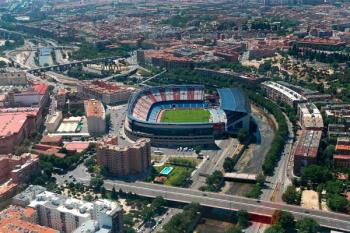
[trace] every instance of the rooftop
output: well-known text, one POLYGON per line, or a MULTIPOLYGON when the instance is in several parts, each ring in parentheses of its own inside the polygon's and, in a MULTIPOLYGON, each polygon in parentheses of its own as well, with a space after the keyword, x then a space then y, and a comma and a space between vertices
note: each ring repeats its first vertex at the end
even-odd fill
POLYGON ((221 103, 221 107, 223 110, 241 112, 248 113, 251 111, 250 108, 250 104, 248 99, 242 89, 238 88, 221 88, 223 89, 218 89, 218 91, 220 98, 221 103))
POLYGON ((127 92, 133 91, 135 89, 128 87, 124 86, 115 84, 116 83, 107 82, 99 80, 95 80, 91 81, 83 81, 78 84, 81 85, 89 89, 93 89, 100 92, 104 93, 108 93, 127 92))
POLYGON ((100 117, 100 118, 105 116, 105 110, 103 104, 99 101, 94 99, 90 99, 85 101, 85 108, 87 117, 100 117))
POLYGON ((32 216, 35 215, 36 211, 35 209, 28 207, 25 208, 17 206, 11 206, 0 213, 0 232, 23 233, 29 233, 33 232, 38 233, 59 233, 56 230, 33 223, 27 220, 35 218, 32 216))
POLYGON ((27 112, 16 112, 14 113, 0 113, 0 137, 4 137, 19 133, 27 120, 27 117, 31 114, 27 112))
POLYGON ((270 88, 275 90, 275 91, 279 92, 284 95, 289 99, 293 101, 305 101, 306 99, 306 98, 291 89, 279 84, 275 82, 269 81, 265 82, 262 84, 270 88))
POLYGON ((318 130, 302 130, 299 137, 296 145, 295 152, 294 151, 295 156, 308 157, 316 158, 322 134, 322 131, 318 130))

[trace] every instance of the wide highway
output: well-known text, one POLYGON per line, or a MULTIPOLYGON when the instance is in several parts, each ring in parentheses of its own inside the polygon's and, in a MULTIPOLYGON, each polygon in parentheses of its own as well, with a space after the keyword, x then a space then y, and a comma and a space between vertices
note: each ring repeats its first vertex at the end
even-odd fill
POLYGON ((104 185, 107 190, 112 190, 113 186, 117 190, 121 190, 124 192, 130 192, 135 193, 141 196, 152 197, 161 196, 167 200, 183 203, 189 203, 193 202, 198 203, 204 206, 235 211, 238 210, 246 210, 250 213, 252 213, 271 216, 275 210, 285 210, 291 212, 295 217, 297 219, 308 217, 312 218, 318 222, 322 227, 350 232, 350 216, 348 215, 331 212, 307 209, 296 206, 289 205, 267 201, 261 201, 238 196, 206 192, 191 189, 172 187, 142 182, 134 182, 130 183, 121 181, 109 180, 105 180, 104 185))

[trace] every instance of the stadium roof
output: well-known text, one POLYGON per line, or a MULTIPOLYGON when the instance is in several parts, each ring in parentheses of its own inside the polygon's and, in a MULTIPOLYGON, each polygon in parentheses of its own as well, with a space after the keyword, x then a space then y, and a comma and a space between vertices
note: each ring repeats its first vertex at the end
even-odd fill
POLYGON ((247 97, 243 91, 239 88, 221 88, 223 89, 218 89, 218 92, 220 97, 221 103, 221 107, 223 110, 230 111, 242 112, 249 113, 250 111, 250 106, 249 101, 247 97))

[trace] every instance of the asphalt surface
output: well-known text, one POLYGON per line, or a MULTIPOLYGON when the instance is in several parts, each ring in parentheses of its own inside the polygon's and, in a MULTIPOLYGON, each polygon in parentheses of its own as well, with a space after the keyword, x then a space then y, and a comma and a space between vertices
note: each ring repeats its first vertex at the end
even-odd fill
POLYGON ((212 151, 205 151, 201 152, 204 154, 206 160, 195 172, 192 176, 192 182, 193 180, 191 187, 193 189, 198 189, 203 186, 205 185, 206 176, 211 174, 216 170, 223 170, 223 164, 225 160, 225 158, 230 157, 231 157, 237 148, 238 144, 239 144, 237 140, 232 138, 226 140, 218 141, 217 144, 221 149, 216 151, 210 150, 212 151))

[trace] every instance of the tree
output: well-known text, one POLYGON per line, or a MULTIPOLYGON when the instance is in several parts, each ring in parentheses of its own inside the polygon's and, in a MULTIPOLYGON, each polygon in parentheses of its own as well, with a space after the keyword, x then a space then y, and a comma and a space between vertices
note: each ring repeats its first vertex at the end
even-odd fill
POLYGON ((289 185, 286 190, 283 194, 282 196, 282 200, 288 204, 292 204, 297 205, 300 203, 300 193, 296 191, 296 189, 293 185, 289 185))
POLYGON ((248 136, 248 131, 245 129, 243 128, 239 130, 237 137, 240 143, 246 143, 247 140, 249 135, 248 136))
POLYGON ((338 180, 331 180, 333 181, 329 181, 326 183, 326 187, 325 187, 327 194, 337 194, 341 193, 345 190, 346 186, 342 181, 338 180))
POLYGON ((118 198, 118 195, 115 189, 115 187, 113 187, 111 193, 111 198, 115 200, 116 199, 118 198))
POLYGON ((143 221, 146 222, 150 221, 153 217, 154 216, 154 212, 152 208, 150 207, 146 207, 148 206, 144 207, 142 211, 141 212, 141 216, 143 221))
POLYGON ((330 144, 330 146, 329 144, 323 152, 322 155, 322 159, 325 164, 331 164, 333 157, 334 152, 335 150, 335 146, 330 144))
POLYGON ((84 200, 88 202, 94 201, 93 200, 93 196, 90 194, 88 194, 84 196, 84 200))
POLYGON ((317 165, 311 165, 304 168, 301 175, 301 182, 305 184, 310 183, 308 182, 315 184, 324 183, 331 179, 332 177, 332 175, 328 168, 323 166, 317 165))
POLYGON ((196 146, 195 148, 195 152, 198 156, 199 155, 202 149, 201 146, 196 146))
POLYGON ((226 231, 224 232, 227 233, 242 233, 242 232, 241 228, 240 228, 236 226, 232 227, 226 231))
POLYGON ((330 207, 330 209, 334 211, 338 211, 342 212, 346 211, 348 206, 349 206, 349 203, 346 198, 338 194, 332 194, 328 196, 327 203, 328 207, 330 207))
POLYGON ((298 221, 297 220, 296 226, 298 233, 316 233, 318 232, 320 227, 318 223, 314 220, 310 218, 305 218, 298 221))
POLYGON ((0 68, 5 68, 7 65, 7 63, 3 61, 0 61, 0 68))
POLYGON ((245 210, 240 210, 237 212, 238 224, 239 226, 243 228, 245 228, 249 226, 249 213, 245 210))
POLYGON ((270 227, 266 229, 264 233, 285 233, 284 229, 279 225, 274 225, 270 226, 270 227))
POLYGON ((166 202, 163 197, 157 196, 159 197, 157 197, 152 201, 151 205, 155 212, 155 213, 159 215, 163 213, 164 211, 164 207, 166 203, 166 202))
POLYGON ((259 174, 256 179, 257 183, 260 187, 263 187, 265 183, 266 179, 266 176, 262 175, 264 174, 259 174))
POLYGON ((100 190, 103 184, 103 181, 102 177, 98 176, 94 177, 90 180, 90 185, 95 192, 101 191, 100 190))
POLYGON ((103 187, 102 186, 100 190, 102 198, 105 198, 106 196, 106 189, 103 187))
POLYGON ((225 172, 233 172, 234 170, 235 162, 233 158, 226 157, 228 158, 225 158, 223 166, 225 172))
POLYGON ((286 232, 293 232, 295 228, 295 222, 294 217, 291 213, 284 211, 280 211, 278 219, 278 225, 280 225, 285 231, 286 232))

